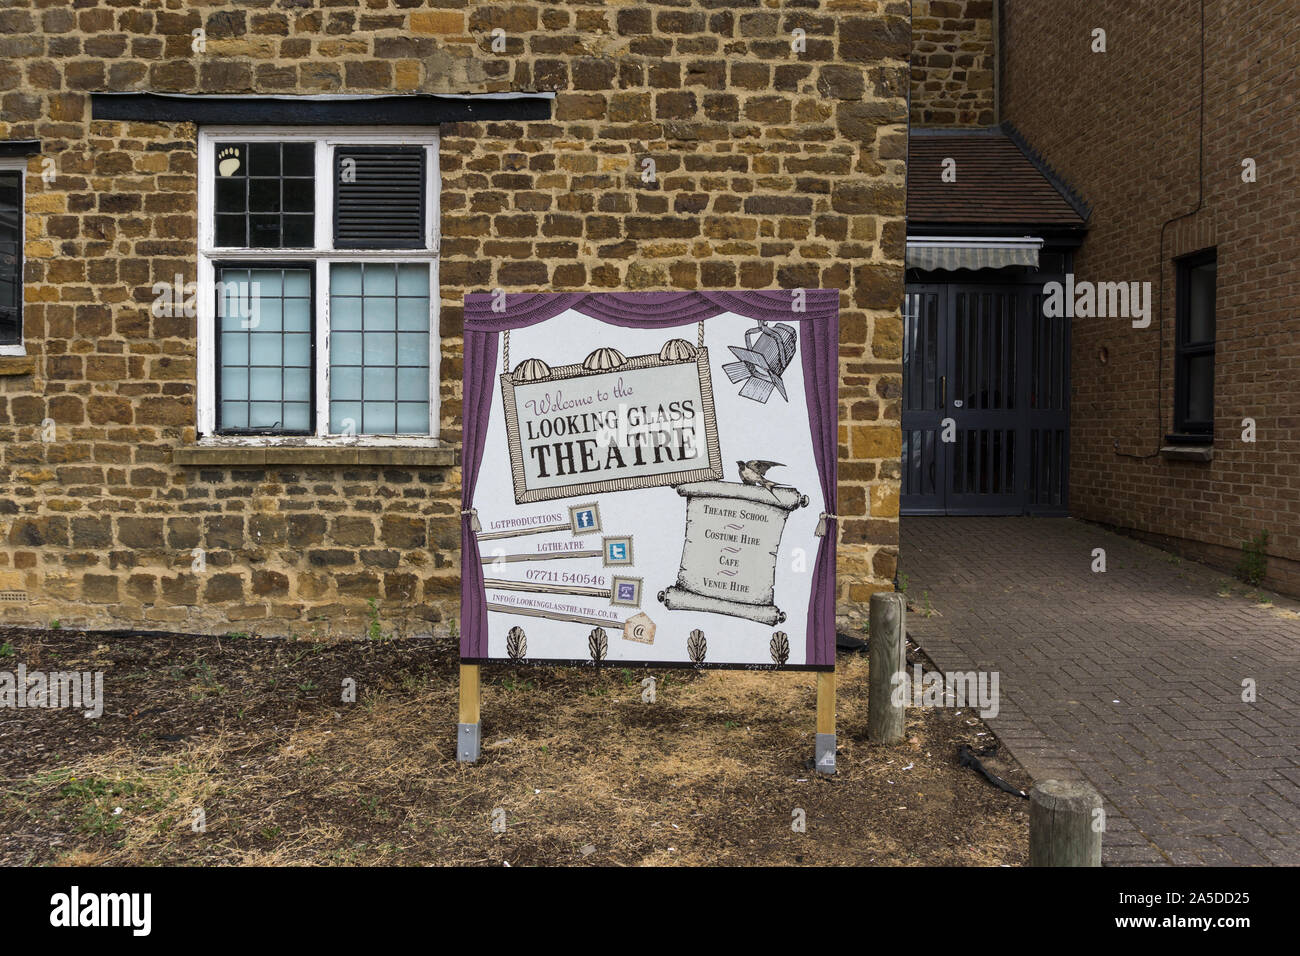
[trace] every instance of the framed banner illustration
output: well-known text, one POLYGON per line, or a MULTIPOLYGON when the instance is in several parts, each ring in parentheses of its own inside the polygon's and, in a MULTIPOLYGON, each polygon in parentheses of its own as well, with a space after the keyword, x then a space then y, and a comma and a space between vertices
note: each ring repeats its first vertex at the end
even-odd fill
POLYGON ((748 292, 472 294, 465 298, 465 334, 461 657, 464 665, 488 663, 834 670, 836 460, 838 435, 838 294, 834 289, 748 292))
POLYGON ((722 471, 707 350, 673 339, 656 354, 628 358, 609 346, 595 351, 582 363, 552 369, 539 359, 530 359, 499 375, 516 504, 589 494, 677 484, 686 481, 721 477, 722 471), (654 406, 634 403, 635 395, 657 395, 654 406))

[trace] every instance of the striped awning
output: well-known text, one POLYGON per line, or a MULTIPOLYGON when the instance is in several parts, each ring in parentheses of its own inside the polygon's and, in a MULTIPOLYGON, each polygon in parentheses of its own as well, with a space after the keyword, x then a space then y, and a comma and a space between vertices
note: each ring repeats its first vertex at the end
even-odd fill
POLYGON ((1037 238, 1016 239, 971 237, 909 238, 907 242, 906 259, 907 268, 929 271, 937 270, 941 271, 995 269, 1013 266, 1039 267, 1039 253, 1044 241, 1037 238))

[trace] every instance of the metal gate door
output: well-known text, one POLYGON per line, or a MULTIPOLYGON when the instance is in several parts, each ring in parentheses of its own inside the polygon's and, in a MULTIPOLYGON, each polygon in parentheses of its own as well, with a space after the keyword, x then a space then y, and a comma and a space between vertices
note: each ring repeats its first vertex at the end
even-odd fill
POLYGON ((941 284, 911 284, 905 297, 902 494, 904 514, 1068 514, 1068 453, 1069 339, 1066 319, 1044 317, 1038 287, 941 284))
POLYGON ((905 298, 904 355, 902 426, 901 508, 911 514, 946 514, 946 482, 948 454, 942 441, 943 393, 948 347, 944 340, 949 326, 944 317, 946 295, 944 285, 908 285, 905 298))

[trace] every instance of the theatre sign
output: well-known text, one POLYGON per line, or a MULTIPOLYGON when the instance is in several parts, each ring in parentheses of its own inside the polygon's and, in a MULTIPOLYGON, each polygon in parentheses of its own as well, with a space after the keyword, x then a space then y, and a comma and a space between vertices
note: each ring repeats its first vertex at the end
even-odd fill
POLYGON ((465 332, 462 660, 824 670, 834 668, 834 533, 824 533, 834 516, 837 427, 837 293, 819 290, 791 292, 706 292, 467 296, 465 332))

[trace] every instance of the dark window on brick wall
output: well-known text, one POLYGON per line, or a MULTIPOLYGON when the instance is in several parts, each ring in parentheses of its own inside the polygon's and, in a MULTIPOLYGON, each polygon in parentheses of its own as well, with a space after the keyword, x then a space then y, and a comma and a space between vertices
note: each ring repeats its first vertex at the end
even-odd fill
POLYGON ((15 170, 0 170, 0 345, 19 345, 22 340, 23 255, 23 215, 22 172, 15 170))
POLYGON ((1210 439, 1213 434, 1216 319, 1217 253, 1209 251, 1177 260, 1177 327, 1175 393, 1175 430, 1177 434, 1210 439))
POLYGON ((218 142, 215 147, 215 240, 218 247, 251 248, 311 248, 314 244, 315 183, 314 178, 314 143, 308 142, 218 142))

